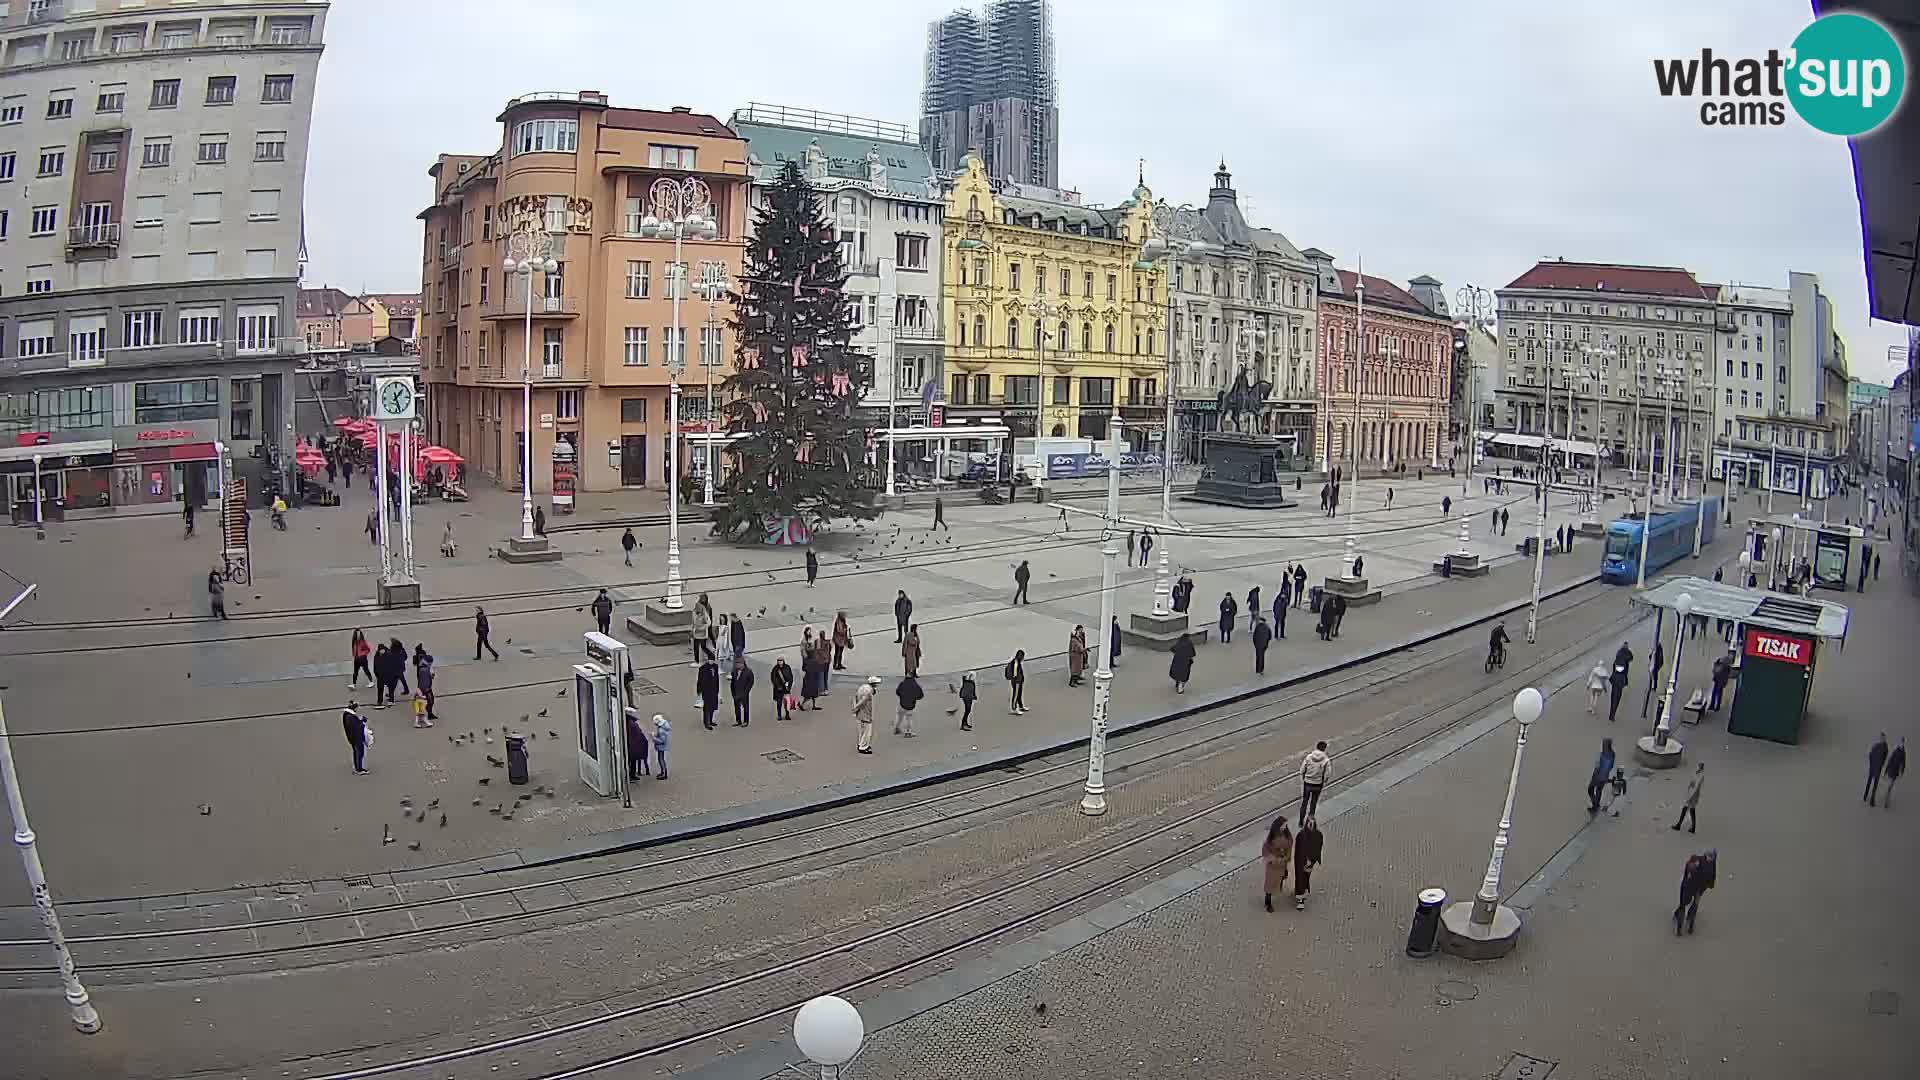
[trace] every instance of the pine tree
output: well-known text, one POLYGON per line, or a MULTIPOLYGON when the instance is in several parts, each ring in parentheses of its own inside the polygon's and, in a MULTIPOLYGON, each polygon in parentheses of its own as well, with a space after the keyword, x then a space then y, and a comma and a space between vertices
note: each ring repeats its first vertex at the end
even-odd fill
POLYGON ((739 290, 734 294, 735 372, 724 381, 727 399, 723 413, 729 433, 740 436, 729 448, 737 461, 720 530, 735 540, 769 533, 786 518, 799 517, 811 527, 838 517, 874 518, 879 514, 869 494, 855 486, 856 463, 864 454, 864 433, 854 420, 854 408, 873 380, 869 361, 848 346, 853 329, 844 288, 846 277, 834 233, 820 206, 819 194, 793 161, 767 191, 767 207, 758 213, 756 238, 748 244, 739 290))

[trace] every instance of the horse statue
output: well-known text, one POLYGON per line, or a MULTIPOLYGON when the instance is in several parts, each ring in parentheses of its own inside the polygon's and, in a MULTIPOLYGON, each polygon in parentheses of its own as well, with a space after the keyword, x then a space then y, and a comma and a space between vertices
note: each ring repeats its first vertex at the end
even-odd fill
POLYGON ((1221 430, 1231 430, 1244 433, 1250 430, 1254 419, 1266 412, 1266 403, 1273 385, 1264 381, 1249 381, 1247 368, 1241 367, 1232 386, 1218 395, 1217 405, 1220 416, 1221 430))

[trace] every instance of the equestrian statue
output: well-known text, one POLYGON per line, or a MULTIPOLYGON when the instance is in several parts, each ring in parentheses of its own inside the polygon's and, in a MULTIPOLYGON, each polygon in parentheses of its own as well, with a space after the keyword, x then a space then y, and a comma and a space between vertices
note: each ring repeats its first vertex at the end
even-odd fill
POLYGON ((1249 382, 1248 370, 1242 365, 1232 387, 1219 393, 1217 405, 1220 416, 1220 430, 1251 433, 1256 419, 1267 411, 1267 401, 1273 385, 1264 381, 1249 382))

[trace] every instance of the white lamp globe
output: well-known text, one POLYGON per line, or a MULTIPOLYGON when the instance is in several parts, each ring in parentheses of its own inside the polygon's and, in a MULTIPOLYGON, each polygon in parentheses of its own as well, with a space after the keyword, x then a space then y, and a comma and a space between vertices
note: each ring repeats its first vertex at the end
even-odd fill
POLYGON ((542 264, 541 269, 547 274, 553 274, 558 271, 559 265, 557 261, 549 257, 542 264))
POLYGON ((1517 694, 1513 703, 1513 712, 1516 720, 1523 728, 1536 721, 1543 712, 1544 704, 1543 696, 1538 689, 1529 687, 1524 689, 1517 694))
POLYGON ((844 1065, 857 1054, 864 1040, 864 1023, 856 1008, 842 997, 824 995, 813 998, 803 1005, 795 1016, 793 1027, 795 1042, 802 1053, 815 1064, 831 1066, 844 1065))
POLYGON ((1141 251, 1142 258, 1147 261, 1156 261, 1165 255, 1169 247, 1163 238, 1156 236, 1148 239, 1143 245, 1141 251))
POLYGON ((518 270, 518 263, 513 258, 509 257, 503 261, 502 265, 504 274, 509 275, 515 274, 518 270))
POLYGON ((1690 615, 1694 606, 1694 599, 1690 593, 1682 593, 1675 601, 1676 610, 1683 619, 1690 615))

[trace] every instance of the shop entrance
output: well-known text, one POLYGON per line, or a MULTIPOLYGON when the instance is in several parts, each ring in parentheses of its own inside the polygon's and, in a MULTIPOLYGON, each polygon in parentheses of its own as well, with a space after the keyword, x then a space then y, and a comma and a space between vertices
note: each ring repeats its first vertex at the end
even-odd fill
POLYGON ((627 487, 638 487, 646 485, 646 435, 622 435, 620 446, 620 463, 621 485, 627 487))

